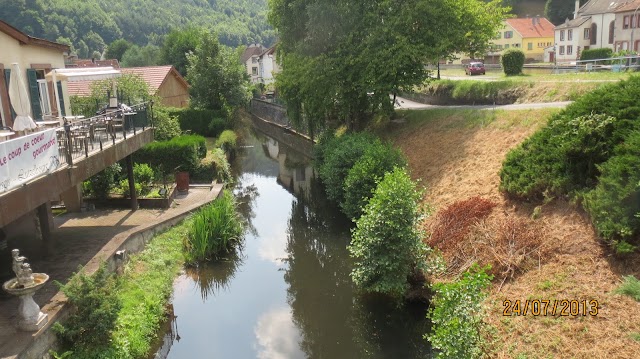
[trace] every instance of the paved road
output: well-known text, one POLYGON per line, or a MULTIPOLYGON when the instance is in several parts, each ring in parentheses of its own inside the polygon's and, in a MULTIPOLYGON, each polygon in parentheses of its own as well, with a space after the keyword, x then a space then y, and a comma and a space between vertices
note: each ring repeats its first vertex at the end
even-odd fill
POLYGON ((397 97, 398 102, 395 107, 397 109, 423 110, 444 109, 469 109, 486 110, 490 109, 513 110, 535 109, 546 108, 563 108, 572 103, 571 101, 559 102, 535 103, 514 104, 508 105, 453 105, 449 106, 429 105, 416 102, 403 98, 397 97))

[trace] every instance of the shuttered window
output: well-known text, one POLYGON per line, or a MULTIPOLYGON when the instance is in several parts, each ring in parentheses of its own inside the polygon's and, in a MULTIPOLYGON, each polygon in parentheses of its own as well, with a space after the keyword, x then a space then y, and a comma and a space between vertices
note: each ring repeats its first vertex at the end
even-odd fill
POLYGON ((29 93, 31 101, 30 103, 31 105, 32 115, 34 120, 42 120, 42 112, 40 100, 40 96, 37 78, 36 70, 32 69, 27 69, 27 77, 29 93))

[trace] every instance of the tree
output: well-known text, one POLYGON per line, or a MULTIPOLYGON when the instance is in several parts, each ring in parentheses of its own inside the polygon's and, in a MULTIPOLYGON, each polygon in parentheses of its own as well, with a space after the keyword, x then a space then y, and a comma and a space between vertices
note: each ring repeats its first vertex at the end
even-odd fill
POLYGON ((408 288, 408 277, 424 263, 428 249, 422 241, 422 234, 418 227, 422 217, 418 204, 422 197, 416 186, 404 169, 397 168, 391 172, 387 173, 377 187, 371 199, 364 209, 364 213, 357 221, 349 250, 355 261, 351 276, 356 285, 368 292, 374 292, 386 294, 399 298, 403 296, 408 288))
MULTIPOLYGON (((566 19, 573 19, 573 15, 575 10, 575 0, 547 0, 545 4, 545 15, 550 22, 556 25, 559 25, 565 22, 566 19)), ((586 3, 586 0, 580 0, 580 7, 586 3)))
POLYGON ((118 61, 122 61, 123 55, 133 44, 124 39, 118 39, 108 45, 105 55, 105 59, 117 59, 118 61))
POLYGON ((393 103, 389 96, 423 82, 427 76, 425 63, 456 51, 477 52, 494 36, 506 11, 496 1, 486 3, 476 0, 414 0, 399 2, 392 0, 361 0, 349 2, 338 2, 327 0, 270 0, 270 22, 278 29, 280 37, 279 49, 284 70, 276 80, 282 97, 287 102, 290 118, 295 125, 314 129, 324 127, 329 119, 334 119, 352 129, 362 128, 375 113, 384 112, 390 114, 393 110, 393 103))
POLYGON ((511 48, 504 51, 501 58, 501 62, 503 69, 504 73, 508 76, 518 75, 522 73, 523 66, 525 61, 525 55, 523 51, 518 49, 511 48))
POLYGON ((193 53, 187 55, 188 64, 187 79, 191 86, 190 91, 192 104, 198 107, 215 110, 228 110, 234 107, 244 106, 250 98, 247 76, 244 67, 239 63, 237 54, 234 50, 220 44, 215 34, 210 32, 204 32, 198 45, 193 53))
POLYGON ((132 67, 151 66, 159 64, 160 50, 157 46, 149 45, 142 47, 136 46, 138 45, 133 45, 123 54, 121 64, 124 67, 132 67))
POLYGON ((200 41, 203 30, 195 27, 188 27, 182 30, 174 29, 168 34, 161 48, 161 61, 165 64, 173 65, 181 75, 186 76, 188 63, 187 60, 187 54, 194 52, 200 41))

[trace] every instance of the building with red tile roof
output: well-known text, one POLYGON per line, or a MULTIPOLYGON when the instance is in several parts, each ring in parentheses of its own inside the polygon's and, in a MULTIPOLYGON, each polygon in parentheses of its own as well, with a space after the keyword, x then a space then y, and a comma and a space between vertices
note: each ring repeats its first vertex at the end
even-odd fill
POLYGON ((544 57, 544 49, 553 45, 554 37, 554 25, 543 17, 529 17, 527 18, 517 18, 507 19, 503 21, 503 26, 491 44, 492 51, 488 54, 486 62, 493 63, 499 63, 503 50, 511 48, 517 48, 523 51, 528 62, 543 61, 544 57))
MULTIPOLYGON (((151 94, 159 96, 163 105, 171 107, 187 107, 189 103, 189 85, 173 66, 168 65, 164 66, 154 66, 127 68, 121 68, 120 71, 124 74, 129 74, 137 76, 144 80, 149 86, 151 94)), ((85 97, 90 96, 92 81, 79 81, 68 83, 68 91, 70 96, 76 96, 85 97)))

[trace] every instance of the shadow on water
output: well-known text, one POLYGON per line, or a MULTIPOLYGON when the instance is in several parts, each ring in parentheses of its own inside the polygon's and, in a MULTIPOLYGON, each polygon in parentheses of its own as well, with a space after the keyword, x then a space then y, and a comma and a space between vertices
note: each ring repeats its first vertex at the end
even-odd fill
POLYGON ((239 174, 235 191, 241 212, 248 224, 241 256, 189 270, 175 282, 172 307, 174 320, 160 335, 163 345, 153 358, 426 358, 430 357, 430 345, 421 337, 429 330, 425 305, 398 305, 378 296, 365 296, 356 291, 350 278, 352 263, 347 249, 350 239, 350 223, 326 198, 316 179, 309 159, 259 132, 253 132, 244 136, 244 149, 238 154, 234 168, 239 174))

